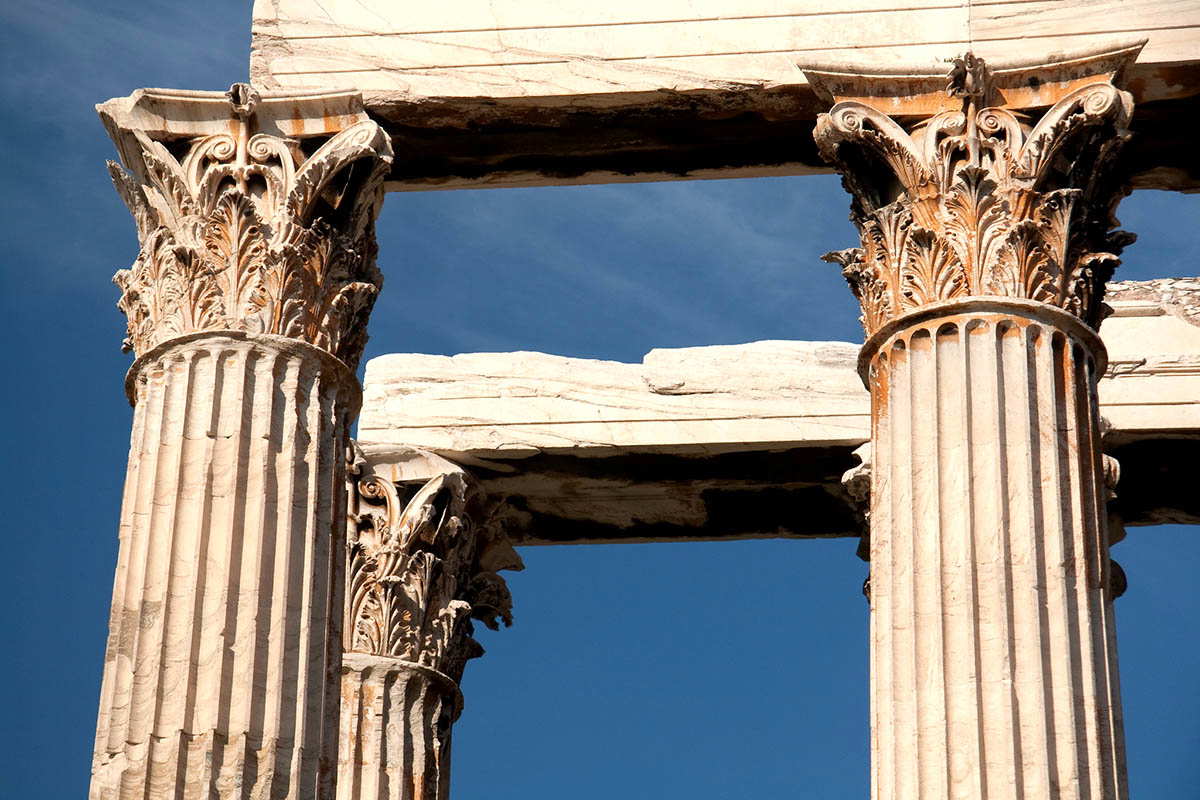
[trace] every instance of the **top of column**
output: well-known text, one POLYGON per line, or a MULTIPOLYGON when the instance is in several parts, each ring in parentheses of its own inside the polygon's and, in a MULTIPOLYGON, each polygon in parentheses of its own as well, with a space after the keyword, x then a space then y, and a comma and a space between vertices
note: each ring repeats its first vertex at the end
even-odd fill
POLYGON ((383 280, 375 265, 374 219, 382 202, 382 180, 391 161, 391 143, 383 130, 366 116, 357 93, 261 93, 246 84, 236 84, 226 93, 145 89, 96 107, 126 167, 109 162, 114 183, 137 223, 141 252, 133 266, 113 277, 123 293, 118 305, 129 318, 125 346, 140 355, 175 337, 208 330, 285 336, 318 347, 355 367, 365 344, 366 319, 383 280))
POLYGON ((814 136, 823 157, 837 167, 853 197, 851 217, 860 230, 863 246, 825 256, 839 264, 861 303, 868 337, 896 318, 938 304, 982 297, 1027 300, 1061 308, 1094 328, 1101 321, 1104 285, 1119 261, 1118 254, 1134 237, 1115 228, 1115 206, 1126 190, 1116 158, 1126 139, 1133 106, 1131 94, 1118 88, 1124 72, 1136 59, 1141 42, 1084 53, 1062 54, 1044 62, 990 66, 969 52, 950 61, 942 75, 859 73, 850 65, 805 67, 806 76, 833 107, 818 119, 814 136))

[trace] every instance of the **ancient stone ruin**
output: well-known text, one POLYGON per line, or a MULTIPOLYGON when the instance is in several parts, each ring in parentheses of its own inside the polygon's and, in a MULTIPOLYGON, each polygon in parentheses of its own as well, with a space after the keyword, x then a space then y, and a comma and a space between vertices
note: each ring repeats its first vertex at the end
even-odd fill
POLYGON ((658 1, 638 4, 450 3, 419 7, 376 0, 258 0, 249 83, 218 93, 145 89, 98 106, 119 155, 112 179, 135 219, 141 254, 115 277, 135 359, 125 387, 135 410, 91 786, 91 798, 444 799, 463 668, 479 651, 472 625, 510 625, 512 602, 501 573, 522 567, 513 545, 767 537, 858 537, 870 567, 872 796, 878 800, 1005 797, 1111 800, 1128 797, 1112 606, 1125 582, 1108 549, 1131 525, 1200 521, 1191 465, 1200 457, 1200 279, 1110 282, 1130 234, 1114 229, 1114 208, 1130 188, 1200 189, 1191 119, 1200 113, 1200 7, 1193 3, 1054 0, 973 7, 953 3, 658 1), (373 225, 385 191, 819 173, 841 173, 861 242, 831 255, 861 305, 866 344, 776 342, 652 351, 637 365, 529 354, 389 355, 368 362, 363 387, 355 377, 380 280, 373 225))

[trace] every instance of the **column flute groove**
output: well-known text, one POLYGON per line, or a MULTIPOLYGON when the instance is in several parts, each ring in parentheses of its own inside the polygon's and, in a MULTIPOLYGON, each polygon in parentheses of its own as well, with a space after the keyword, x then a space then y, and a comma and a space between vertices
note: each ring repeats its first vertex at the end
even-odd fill
POLYGON ((1113 613, 1096 386, 1107 356, 1095 330, 1102 319, 1104 286, 1132 236, 1115 230, 1113 211, 1123 192, 1115 159, 1128 134, 1133 101, 1115 85, 1141 45, 1051 63, 991 70, 971 53, 955 60, 949 76, 891 77, 817 68, 804 70, 815 91, 835 104, 819 119, 814 133, 821 154, 843 174, 863 246, 825 256, 840 265, 862 308, 867 338, 858 364, 872 396, 873 459, 870 488, 872 797, 876 800, 1124 800, 1127 796, 1113 613))
POLYGON ((179 363, 186 369, 185 399, 182 416, 185 423, 171 505, 173 509, 169 525, 160 531, 150 530, 148 536, 169 541, 165 578, 161 640, 154 655, 159 666, 154 685, 145 687, 154 705, 153 715, 147 714, 150 746, 146 759, 150 766, 149 785, 167 790, 172 786, 174 772, 166 761, 173 756, 178 760, 184 747, 171 743, 171 730, 184 730, 180 704, 163 702, 187 689, 190 660, 179 655, 187 651, 193 614, 179 606, 189 605, 195 594, 188 590, 187 583, 199 567, 196 550, 204 529, 203 521, 199 526, 188 525, 188 520, 196 515, 195 506, 198 501, 202 516, 208 494, 204 485, 193 485, 200 474, 207 483, 208 465, 212 464, 211 452, 196 453, 196 449, 207 450, 211 441, 208 432, 212 417, 220 413, 215 404, 210 415, 196 413, 197 398, 211 395, 216 384, 216 370, 209 367, 210 354, 202 349, 185 353, 179 363))

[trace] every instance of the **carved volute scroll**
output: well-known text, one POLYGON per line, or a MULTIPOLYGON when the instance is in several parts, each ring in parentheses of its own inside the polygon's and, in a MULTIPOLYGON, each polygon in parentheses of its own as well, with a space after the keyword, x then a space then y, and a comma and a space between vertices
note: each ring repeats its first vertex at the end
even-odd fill
POLYGON ((512 598, 498 570, 524 568, 499 525, 489 524, 483 498, 463 471, 449 471, 427 480, 394 482, 374 473, 357 479, 348 543, 344 651, 392 657, 438 671, 458 683, 466 661, 484 652, 473 638, 472 618, 493 629, 512 624, 512 598))
MULTIPOLYGON (((115 186, 136 220, 141 250, 134 264, 113 276, 122 293, 118 306, 128 317, 125 347, 141 355, 170 338, 201 331, 226 330, 280 335, 318 346, 355 368, 365 343, 366 320, 383 281, 375 262, 374 220, 382 201, 382 182, 392 158, 390 142, 383 129, 360 113, 345 115, 333 129, 305 130, 304 107, 324 98, 297 98, 292 105, 297 136, 282 135, 276 119, 259 118, 262 99, 252 87, 236 83, 222 106, 205 93, 191 93, 195 99, 168 93, 139 93, 126 108, 113 101, 99 109, 130 171, 108 162, 115 186)), ((271 98, 276 109, 288 98, 271 98)))
MULTIPOLYGON (((1062 91, 1041 93, 1047 107, 1009 108, 987 64, 970 53, 953 61, 942 111, 908 116, 892 97, 876 101, 844 98, 818 119, 814 135, 822 156, 838 168, 853 198, 851 218, 861 232, 861 247, 828 254, 824 258, 839 265, 861 304, 868 337, 889 321, 930 304, 982 296, 1018 298, 1046 303, 1067 311, 1094 328, 1101 322, 1104 285, 1119 262, 1120 251, 1135 238, 1115 228, 1114 208, 1125 192, 1114 162, 1128 135, 1133 98, 1112 83, 1139 50, 1138 46, 1059 66, 1071 73, 1057 82, 1062 91)), ((819 91, 826 78, 816 71, 806 73, 819 91)), ((833 100, 855 93, 825 91, 833 100)), ((1038 84, 1038 75, 1032 73, 1025 86, 1038 84)))

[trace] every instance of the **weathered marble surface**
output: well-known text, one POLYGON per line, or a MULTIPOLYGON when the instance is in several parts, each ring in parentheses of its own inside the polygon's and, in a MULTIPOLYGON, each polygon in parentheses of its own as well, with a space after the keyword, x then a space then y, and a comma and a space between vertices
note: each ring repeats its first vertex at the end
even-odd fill
POLYGON ((853 368, 858 348, 850 343, 779 342, 650 351, 641 365, 579 359, 537 353, 467 354, 454 357, 399 354, 373 358, 366 367, 364 410, 358 434, 363 441, 403 443, 432 450, 477 453, 485 458, 503 450, 510 456, 562 449, 594 448, 641 449, 663 452, 715 452, 779 446, 798 441, 814 444, 859 442, 866 437, 869 398, 853 368))
POLYGON ((371 0, 257 0, 254 12, 251 65, 253 82, 266 89, 310 87, 361 89, 369 112, 392 133, 399 152, 419 151, 423 158, 397 160, 388 181, 391 190, 474 186, 549 185, 690 178, 809 174, 829 171, 810 145, 809 132, 821 106, 796 64, 854 64, 850 71, 942 76, 946 60, 969 49, 995 63, 1029 61, 1147 39, 1147 46, 1128 77, 1131 91, 1144 106, 1134 127, 1140 133, 1131 160, 1138 187, 1195 190, 1200 184, 1188 132, 1176 121, 1198 113, 1200 6, 1188 0, 1009 0, 973 5, 951 0, 842 0, 832 3, 815 0, 657 0, 651 3, 592 3, 509 0, 428 5, 371 0))
POLYGON ((135 408, 93 764, 91 800, 127 800, 146 797, 235 798, 275 796, 331 799, 336 745, 336 697, 340 642, 345 496, 344 464, 350 409, 357 401, 357 382, 347 368, 314 347, 276 336, 200 333, 154 351, 139 361, 132 383, 135 408))
MULTIPOLYGON (((252 71, 256 81, 269 88, 339 87, 363 90, 369 106, 377 100, 448 97, 555 98, 567 104, 573 96, 665 91, 688 91, 806 83, 793 65, 798 61, 828 61, 848 58, 882 69, 920 65, 939 67, 945 51, 971 48, 984 59, 1019 59, 1093 46, 1117 37, 1150 39, 1142 64, 1150 76, 1150 67, 1198 60, 1195 47, 1200 28, 1200 7, 1187 0, 1104 0, 1082 3, 1057 0, 1007 0, 970 7, 955 0, 839 0, 833 3, 804 0, 737 2, 730 0, 665 0, 594 4, 517 0, 474 0, 446 5, 403 4, 381 0, 257 0, 254 10, 252 71)), ((1160 78, 1145 99, 1156 99, 1176 90, 1160 78)))
POLYGON ((1115 283, 1110 286, 1108 302, 1115 312, 1100 326, 1109 356, 1107 375, 1100 383, 1101 411, 1114 428, 1109 437, 1116 442, 1131 439, 1143 432, 1162 431, 1190 435, 1200 432, 1200 278, 1115 283))
POLYGON ((1056 800, 1120 800, 1128 796, 1105 507, 1110 487, 1105 485, 1094 384, 1094 336, 1061 312, 1030 308, 1023 314, 997 302, 993 308, 961 309, 954 316, 919 320, 884 340, 875 359, 876 407, 872 445, 870 532, 872 799, 1041 797, 1056 800))

